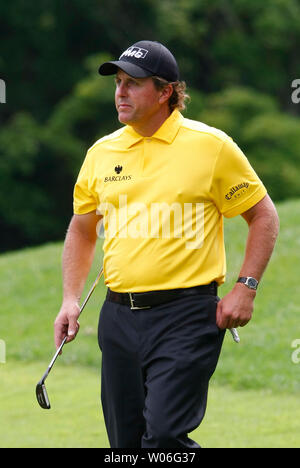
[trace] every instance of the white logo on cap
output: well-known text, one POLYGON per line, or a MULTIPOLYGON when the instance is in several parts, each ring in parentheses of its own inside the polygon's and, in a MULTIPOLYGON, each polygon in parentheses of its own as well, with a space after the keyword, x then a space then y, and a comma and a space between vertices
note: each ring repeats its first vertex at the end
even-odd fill
POLYGON ((130 46, 125 52, 123 52, 119 59, 120 61, 122 57, 134 57, 138 59, 141 58, 145 58, 148 52, 148 50, 142 48, 130 46))

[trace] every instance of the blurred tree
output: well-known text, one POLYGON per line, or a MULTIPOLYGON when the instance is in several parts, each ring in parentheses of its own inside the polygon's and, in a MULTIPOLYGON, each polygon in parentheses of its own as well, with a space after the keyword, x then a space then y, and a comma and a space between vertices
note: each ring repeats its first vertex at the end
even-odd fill
POLYGON ((88 73, 54 109, 51 115, 44 125, 39 125, 29 113, 16 113, 9 123, 0 129, 0 223, 6 227, 5 243, 1 246, 18 247, 25 243, 41 243, 51 239, 60 239, 65 231, 72 213, 72 195, 74 182, 88 147, 94 143, 95 138, 99 138, 110 131, 114 125, 120 125, 116 118, 114 110, 114 83, 111 78, 102 80, 96 75, 97 64, 109 58, 105 56, 98 55, 87 58, 84 67, 88 73))
POLYGON ((160 28, 163 38, 176 53, 182 69, 182 75, 192 87, 210 93, 230 86, 243 85, 272 95, 285 111, 300 115, 300 107, 292 105, 290 97, 290 85, 293 79, 300 76, 300 64, 298 50, 300 39, 300 5, 298 0, 240 0, 164 0, 159 3, 160 16, 159 14, 160 28))
POLYGON ((299 119, 279 111, 279 107, 271 97, 250 88, 228 88, 218 93, 209 95, 205 98, 203 109, 199 109, 196 118, 208 124, 221 129, 231 136, 242 149, 265 184, 271 197, 275 200, 279 200, 289 197, 300 197, 300 186, 298 181, 300 145, 299 132, 299 119))
POLYGON ((299 149, 298 136, 300 105, 295 105, 291 99, 293 79, 300 78, 300 64, 297 45, 300 41, 300 4, 297 0, 136 0, 14 0, 14 2, 0 2, 0 78, 6 81, 6 104, 0 104, 0 214, 1 250, 63 238, 72 210, 72 192, 75 179, 87 149, 99 138, 118 127, 113 101, 114 86, 112 77, 99 77, 97 70, 100 63, 110 57, 116 57, 129 45, 141 39, 157 40, 166 44, 177 57, 183 78, 187 81, 192 100, 185 115, 220 128, 233 137, 245 152, 276 200, 299 195, 297 176, 299 169, 299 149))

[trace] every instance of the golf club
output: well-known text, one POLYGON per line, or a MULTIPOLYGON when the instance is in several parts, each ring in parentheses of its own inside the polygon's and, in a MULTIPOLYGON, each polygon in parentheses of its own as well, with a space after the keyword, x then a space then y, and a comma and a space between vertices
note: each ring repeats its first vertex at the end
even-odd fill
MULTIPOLYGON (((51 408, 45 384, 45 381, 49 374, 51 370, 67 339, 67 335, 63 340, 52 359, 46 371, 41 379, 38 383, 36 387, 36 397, 39 404, 43 409, 49 409, 51 408)), ((79 315, 80 315, 97 285, 103 273, 103 267, 102 267, 96 278, 81 307, 79 315)))
POLYGON ((235 328, 231 328, 230 331, 232 335, 233 339, 237 344, 238 342, 239 344, 240 340, 237 330, 235 328))

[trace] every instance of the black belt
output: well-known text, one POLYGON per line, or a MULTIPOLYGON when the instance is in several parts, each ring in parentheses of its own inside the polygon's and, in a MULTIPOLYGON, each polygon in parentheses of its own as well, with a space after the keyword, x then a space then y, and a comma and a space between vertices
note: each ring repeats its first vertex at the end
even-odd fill
POLYGON ((114 302, 129 306, 132 310, 141 309, 146 309, 178 299, 182 297, 197 295, 208 295, 217 296, 217 283, 215 281, 207 285, 204 285, 181 289, 163 290, 134 293, 119 293, 108 289, 106 299, 111 302, 114 302))

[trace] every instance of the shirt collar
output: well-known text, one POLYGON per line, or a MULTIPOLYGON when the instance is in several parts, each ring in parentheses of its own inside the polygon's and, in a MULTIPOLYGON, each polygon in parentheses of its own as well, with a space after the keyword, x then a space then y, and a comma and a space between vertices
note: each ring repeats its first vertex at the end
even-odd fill
MULTIPOLYGON (((172 143, 176 136, 182 123, 183 117, 177 108, 172 113, 164 122, 161 126, 150 138, 153 139, 158 139, 163 141, 169 144, 172 143)), ((144 137, 136 132, 131 126, 126 126, 123 135, 125 139, 125 144, 127 148, 129 148, 143 139, 144 137)))

